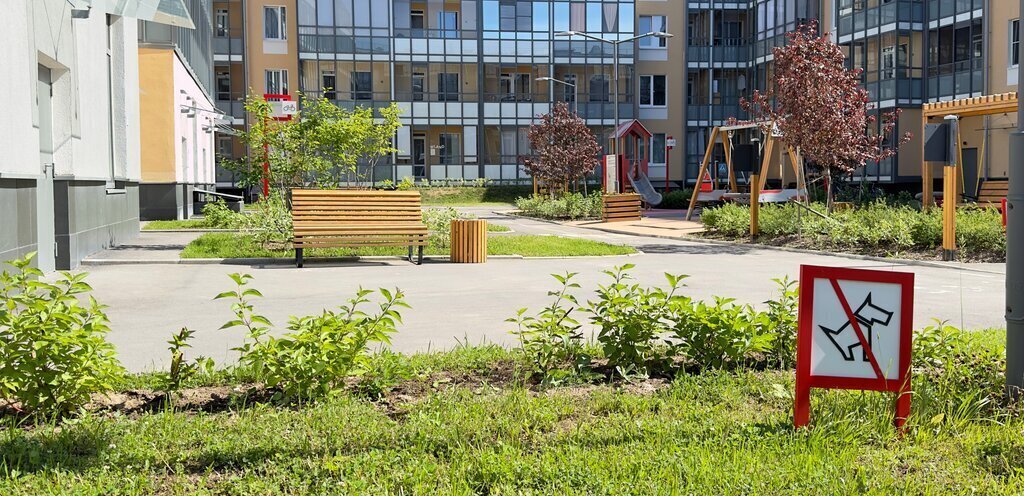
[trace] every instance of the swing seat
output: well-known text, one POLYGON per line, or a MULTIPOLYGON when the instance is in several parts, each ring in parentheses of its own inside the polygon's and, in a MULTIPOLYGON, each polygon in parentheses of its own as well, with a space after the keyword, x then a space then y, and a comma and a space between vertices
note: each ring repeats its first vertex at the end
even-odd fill
POLYGON ((727 195, 729 190, 723 189, 717 189, 719 190, 704 191, 698 192, 697 198, 697 202, 702 203, 710 203, 723 201, 723 197, 727 195))

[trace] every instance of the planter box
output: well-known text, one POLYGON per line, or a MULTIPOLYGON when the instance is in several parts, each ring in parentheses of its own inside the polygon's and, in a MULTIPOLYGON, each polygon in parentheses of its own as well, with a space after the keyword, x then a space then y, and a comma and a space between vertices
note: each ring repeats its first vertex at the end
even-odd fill
POLYGON ((602 197, 603 201, 603 208, 602 219, 606 222, 633 221, 637 221, 641 219, 641 196, 637 194, 607 194, 602 197))

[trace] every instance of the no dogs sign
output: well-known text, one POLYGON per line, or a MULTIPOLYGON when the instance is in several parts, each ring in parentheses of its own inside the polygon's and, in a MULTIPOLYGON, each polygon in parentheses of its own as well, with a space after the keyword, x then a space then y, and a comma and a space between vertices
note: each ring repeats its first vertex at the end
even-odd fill
POLYGON ((910 373, 914 274, 909 273, 814 266, 801 265, 797 350, 797 366, 794 423, 799 428, 809 422, 811 388, 874 390, 897 393, 895 425, 901 428, 910 412, 910 373))

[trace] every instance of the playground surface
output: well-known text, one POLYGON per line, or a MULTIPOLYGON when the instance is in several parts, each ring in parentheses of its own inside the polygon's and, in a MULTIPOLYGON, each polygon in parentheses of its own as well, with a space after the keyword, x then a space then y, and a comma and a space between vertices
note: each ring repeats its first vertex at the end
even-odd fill
MULTIPOLYGON (((242 331, 217 329, 231 317, 227 302, 212 300, 214 294, 233 288, 227 274, 238 271, 254 275, 253 285, 266 295, 255 303, 257 311, 267 315, 279 330, 291 315, 307 315, 338 306, 359 288, 399 287, 406 292, 411 309, 404 312, 404 324, 394 339, 394 349, 405 352, 448 349, 462 342, 477 344, 482 342, 513 343, 510 324, 503 322, 521 307, 537 310, 550 302, 546 292, 556 286, 551 273, 579 272, 580 301, 587 301, 596 285, 607 281, 601 272, 626 263, 637 265, 631 272, 644 285, 664 285, 664 273, 688 274, 686 294, 700 298, 723 294, 757 306, 774 295, 773 278, 796 276, 801 263, 907 271, 916 273, 915 326, 923 326, 938 318, 968 329, 1002 327, 1006 272, 1003 264, 972 265, 968 268, 912 265, 779 251, 744 245, 724 245, 614 233, 582 227, 505 216, 487 208, 465 209, 492 222, 507 225, 518 233, 574 236, 637 247, 643 255, 560 259, 493 260, 480 265, 460 265, 430 260, 420 267, 395 259, 326 264, 311 263, 301 270, 289 265, 181 265, 166 263, 181 243, 194 233, 151 233, 134 248, 112 250, 130 263, 84 266, 96 298, 108 307, 112 330, 109 337, 119 351, 122 362, 132 371, 144 371, 167 365, 166 340, 184 325, 197 331, 193 351, 221 362, 234 358, 230 349, 242 343, 242 331), (165 264, 156 259, 146 260, 155 254, 164 257, 165 264)), ((645 229, 657 229, 658 218, 638 223, 645 229)), ((96 257, 111 257, 108 251, 96 257)))

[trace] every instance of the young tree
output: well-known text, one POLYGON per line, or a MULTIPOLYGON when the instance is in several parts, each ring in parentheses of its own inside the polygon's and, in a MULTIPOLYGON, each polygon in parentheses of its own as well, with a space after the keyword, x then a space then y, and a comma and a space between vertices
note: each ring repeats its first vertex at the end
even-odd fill
POLYGON ((549 113, 540 117, 540 122, 531 126, 528 137, 532 148, 532 155, 524 159, 525 168, 534 177, 550 181, 565 182, 574 181, 584 177, 595 169, 601 152, 601 147, 583 119, 574 113, 570 113, 566 103, 558 102, 549 113))
POLYGON ((831 213, 834 202, 832 180, 835 176, 849 173, 871 161, 879 161, 893 156, 898 148, 912 138, 909 132, 890 143, 900 115, 899 109, 883 115, 879 134, 870 133, 877 119, 869 113, 869 94, 860 84, 861 69, 847 69, 844 63, 845 56, 840 47, 831 41, 827 35, 819 36, 816 20, 787 34, 787 45, 774 48, 774 85, 766 92, 755 91, 749 100, 741 99, 741 106, 750 113, 754 120, 766 122, 765 132, 771 132, 772 125, 782 133, 781 141, 821 167, 827 183, 827 205, 831 213))

